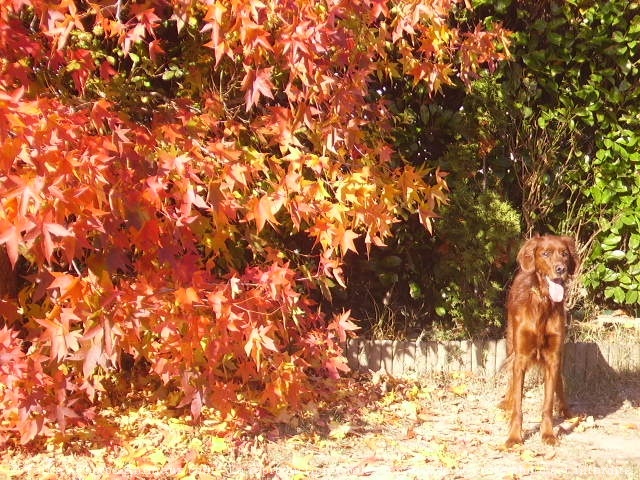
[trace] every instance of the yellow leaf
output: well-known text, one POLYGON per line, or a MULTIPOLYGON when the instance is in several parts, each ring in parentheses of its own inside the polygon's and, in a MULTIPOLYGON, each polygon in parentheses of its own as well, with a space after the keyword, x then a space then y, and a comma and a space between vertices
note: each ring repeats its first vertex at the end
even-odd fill
POLYGON ((338 424, 334 422, 330 422, 329 426, 331 429, 329 433, 329 437, 340 440, 345 438, 350 432, 352 427, 348 424, 338 424))
POLYGON ((448 468, 452 469, 457 467, 459 461, 445 450, 447 449, 443 449, 438 455, 440 462, 448 468))
POLYGON ((527 461, 533 461, 538 455, 537 453, 531 450, 527 449, 526 449, 521 452, 520 457, 522 460, 527 461))
POLYGON ((202 442, 203 441, 198 438, 194 438, 190 441, 189 446, 189 448, 198 452, 202 452, 202 446, 203 446, 202 442))
POLYGON ((177 418, 170 418, 169 421, 169 425, 171 430, 177 432, 190 432, 194 430, 193 426, 184 423, 184 420, 177 418))
POLYGON ((380 401, 381 405, 385 406, 389 406, 397 401, 397 397, 396 392, 392 390, 392 391, 388 392, 380 401))
POLYGON ((415 400, 419 398, 420 391, 420 387, 416 386, 418 385, 412 385, 406 394, 407 398, 412 399, 410 400, 415 400))
POLYGON ((212 437, 211 440, 211 452, 215 454, 216 453, 225 453, 228 449, 229 448, 227 442, 224 438, 216 437, 212 437))
POLYGON ((159 450, 157 450, 152 453, 148 456, 149 461, 155 465, 162 466, 166 464, 168 460, 164 453, 159 450))
POLYGON ((358 238, 360 235, 349 229, 344 230, 340 228, 337 236, 339 241, 341 252, 344 255, 350 250, 357 254, 357 249, 354 243, 354 239, 358 238))
POLYGON ((448 456, 441 456, 440 459, 443 465, 450 469, 453 469, 457 467, 458 463, 456 459, 452 457, 448 456))
POLYGON ((312 459, 312 455, 301 455, 295 454, 289 463, 291 467, 297 470, 306 471, 313 470, 313 466, 309 464, 311 459, 312 459))
POLYGON ((4 466, 0 466, 0 478, 9 480, 10 479, 15 476, 20 476, 23 472, 19 470, 14 470, 4 466))
POLYGON ((593 416, 587 416, 575 429, 576 431, 581 432, 582 432, 590 428, 593 428, 597 425, 593 416))
POLYGON ((400 407, 403 412, 403 417, 413 420, 417 420, 418 414, 418 406, 415 402, 407 401, 403 401, 400 405, 400 407))
POLYGON ((465 396, 468 392, 468 386, 465 384, 462 384, 451 387, 451 391, 456 395, 461 396, 465 396))

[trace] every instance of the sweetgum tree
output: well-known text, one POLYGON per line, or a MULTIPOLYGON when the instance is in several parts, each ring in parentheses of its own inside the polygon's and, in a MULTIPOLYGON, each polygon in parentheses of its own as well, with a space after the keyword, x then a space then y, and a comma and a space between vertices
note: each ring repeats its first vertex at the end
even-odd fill
POLYGON ((299 407, 319 394, 313 379, 347 370, 339 345, 355 327, 346 311, 328 319, 311 300, 310 292, 344 283, 340 262, 347 252, 384 245, 392 224, 409 211, 428 229, 447 193, 443 172, 406 164, 394 150, 384 92, 371 88, 384 79, 408 78, 435 94, 456 76, 468 83, 484 65, 491 68, 507 53, 507 35, 498 27, 453 28, 447 20, 453 9, 464 7, 451 1, 291 1, 259 0, 108 2, 17 0, 0 5, 0 240, 6 257, 0 266, 7 288, 2 291, 0 342, 0 442, 17 434, 23 443, 80 419, 91 419, 123 358, 132 359, 178 393, 177 406, 188 406, 196 419, 207 404, 230 424, 299 407))

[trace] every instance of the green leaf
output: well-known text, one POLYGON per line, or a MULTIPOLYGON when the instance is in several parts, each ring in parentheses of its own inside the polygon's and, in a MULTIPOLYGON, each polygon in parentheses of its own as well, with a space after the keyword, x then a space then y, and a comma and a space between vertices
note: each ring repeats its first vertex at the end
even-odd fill
POLYGON ((613 296, 614 300, 618 303, 623 303, 626 297, 626 293, 625 292, 622 288, 618 287, 616 287, 613 292, 613 296))
POLYGON ((418 299, 423 297, 423 294, 421 288, 419 284, 415 282, 411 282, 409 285, 409 293, 411 298, 414 299, 418 299))
POLYGON ((607 247, 616 246, 621 242, 622 238, 620 235, 611 235, 603 240, 602 244, 607 247))
POLYGON ((604 257, 607 260, 611 260, 611 259, 615 260, 619 260, 625 258, 625 252, 621 250, 617 249, 612 251, 605 252, 604 257))
POLYGON ((626 292, 625 299, 625 303, 628 304, 633 304, 638 303, 639 296, 639 292, 636 290, 629 290, 626 292))
POLYGON ((547 125, 548 121, 547 119, 543 117, 539 117, 537 120, 537 123, 538 125, 541 129, 545 129, 547 125))

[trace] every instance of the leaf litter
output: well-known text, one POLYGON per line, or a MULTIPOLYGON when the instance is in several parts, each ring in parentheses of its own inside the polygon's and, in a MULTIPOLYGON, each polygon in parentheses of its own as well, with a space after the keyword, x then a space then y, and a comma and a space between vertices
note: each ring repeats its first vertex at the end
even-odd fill
POLYGON ((504 382, 458 373, 398 379, 378 373, 341 379, 341 387, 334 401, 308 407, 303 415, 286 415, 256 431, 231 430, 212 413, 206 411, 198 423, 162 404, 137 408, 113 408, 102 413, 91 427, 69 429, 66 433, 25 446, 14 445, 0 455, 0 479, 87 479, 91 480, 128 479, 231 479, 235 480, 286 479, 478 479, 640 479, 640 454, 637 447, 640 441, 638 391, 626 395, 632 399, 610 405, 578 404, 576 417, 557 422, 556 430, 560 437, 559 445, 552 447, 542 444, 538 434, 542 389, 539 385, 530 387, 524 401, 524 419, 525 445, 507 450, 503 446, 507 431, 507 416, 496 406, 504 390, 504 382))

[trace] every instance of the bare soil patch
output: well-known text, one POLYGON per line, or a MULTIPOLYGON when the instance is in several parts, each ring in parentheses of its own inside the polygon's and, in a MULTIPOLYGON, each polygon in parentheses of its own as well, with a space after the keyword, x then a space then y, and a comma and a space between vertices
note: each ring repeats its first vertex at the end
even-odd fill
POLYGON ((222 437, 223 426, 210 419, 194 426, 160 406, 109 412, 93 428, 68 431, 64 438, 52 438, 36 446, 11 448, 0 455, 0 479, 162 479, 175 478, 251 480, 264 479, 546 479, 640 479, 640 384, 637 374, 604 379, 602 383, 586 385, 569 385, 569 399, 576 417, 556 423, 561 442, 553 447, 542 444, 538 434, 542 388, 535 384, 529 385, 524 404, 525 443, 521 448, 506 450, 502 447, 507 431, 505 414, 496 406, 504 391, 504 379, 486 379, 460 373, 399 380, 375 374, 343 381, 340 396, 334 403, 310 408, 306 415, 284 418, 258 433, 222 437))

